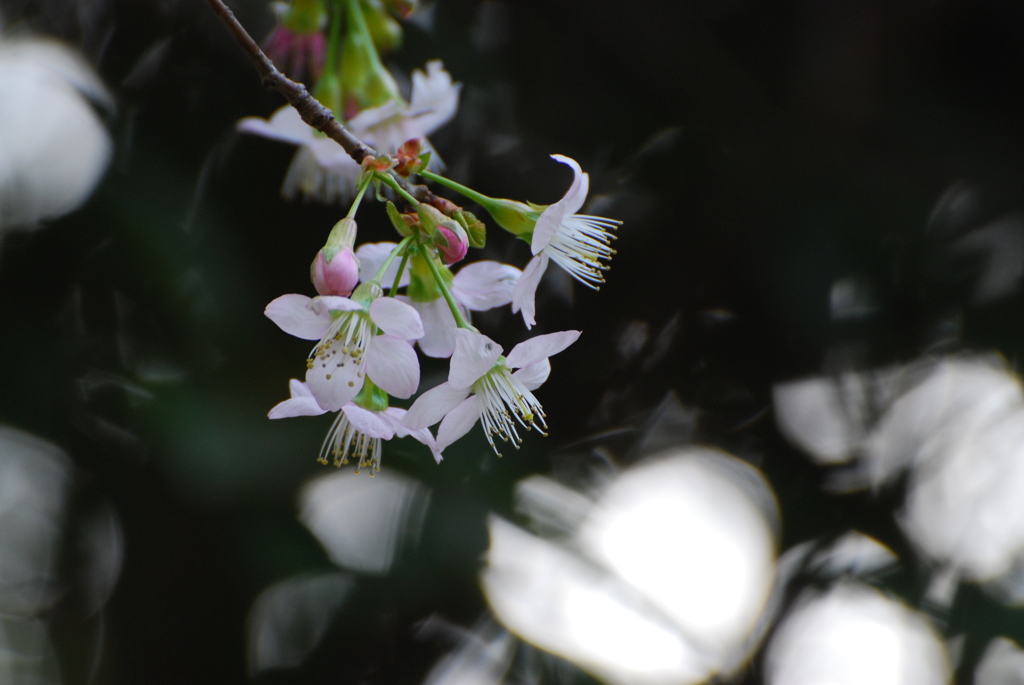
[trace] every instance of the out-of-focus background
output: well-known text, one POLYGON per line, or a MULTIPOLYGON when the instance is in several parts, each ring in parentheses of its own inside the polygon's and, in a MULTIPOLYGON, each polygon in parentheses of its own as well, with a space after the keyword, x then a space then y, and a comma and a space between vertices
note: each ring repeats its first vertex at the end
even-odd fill
MULTIPOLYGON (((477 428, 436 463, 418 442, 392 441, 374 480, 315 463, 330 417, 268 421, 266 414, 303 370, 308 343, 284 335, 262 312, 281 293, 312 293, 308 265, 343 209, 282 200, 278 189, 294 148, 234 132, 240 117, 269 115, 282 101, 265 89, 206 3, 199 0, 1 0, 0 34, 0 681, 16 683, 470 683, 698 682, 714 676, 748 682, 1024 683, 1024 442, 1024 400, 1016 377, 1024 334, 1024 5, 1010 0, 587 1, 436 0, 409 16, 403 48, 386 59, 397 75, 439 57, 463 89, 457 118, 430 138, 455 178, 491 195, 547 203, 560 199, 571 178, 548 154, 571 155, 592 175, 588 213, 623 220, 607 285, 594 294, 553 270, 538 292, 538 331, 583 330, 539 393, 551 430, 496 458, 477 428)), ((476 317, 480 328, 508 348, 528 335, 506 308, 476 317)), ((237 16, 261 40, 275 19, 265 0, 235 0, 237 16)), ((482 256, 524 267, 529 248, 493 231, 482 256)), ((359 212, 360 242, 391 239, 384 211, 371 204, 359 212)), ((446 365, 423 361, 425 383, 443 380, 446 365)))

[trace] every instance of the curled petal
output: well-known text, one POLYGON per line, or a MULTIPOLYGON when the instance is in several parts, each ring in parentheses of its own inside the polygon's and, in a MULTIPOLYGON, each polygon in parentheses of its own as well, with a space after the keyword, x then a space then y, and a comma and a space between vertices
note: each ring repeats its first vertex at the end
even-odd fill
POLYGON ((365 409, 353 403, 349 403, 341 409, 356 430, 370 437, 390 440, 395 434, 394 424, 380 412, 376 412, 365 409))
POLYGON ((455 275, 452 286, 452 292, 456 299, 468 309, 476 311, 483 311, 510 303, 522 272, 515 267, 490 260, 486 260, 466 265, 455 275))
POLYGON ((375 336, 366 354, 367 359, 366 364, 367 373, 373 382, 390 395, 403 399, 411 397, 419 386, 420 371, 417 356, 411 345, 407 341, 388 335, 375 336))
POLYGON ((528 390, 532 391, 538 388, 546 381, 550 374, 551 368, 550 361, 546 358, 524 367, 513 373, 513 377, 520 381, 528 390))
POLYGON ((464 329, 458 329, 454 332, 455 338, 455 349, 450 363, 449 382, 454 388, 468 388, 492 368, 502 352, 502 347, 486 336, 464 329))
POLYGON ((543 253, 534 257, 526 267, 516 286, 512 301, 512 313, 521 311, 525 325, 529 330, 535 323, 535 295, 537 287, 547 267, 549 259, 547 254, 543 253))
POLYGON ((559 229, 565 219, 575 214, 582 206, 585 201, 589 188, 589 176, 581 170, 580 166, 573 159, 560 155, 552 155, 553 159, 570 166, 574 172, 574 179, 568 191, 562 199, 546 208, 536 222, 531 247, 533 254, 537 254, 546 247, 559 229))
POLYGON ((507 363, 512 368, 518 368, 525 367, 559 353, 575 342, 580 337, 580 331, 562 331, 534 337, 515 346, 507 357, 507 363))
MULTIPOLYGON (((358 247, 355 253, 359 260, 360 281, 368 281, 372 279, 392 251, 398 246, 394 242, 380 242, 378 243, 366 243, 358 247)), ((384 287, 389 287, 393 284, 401 259, 394 259, 388 268, 381 282, 384 287)), ((399 283, 400 287, 409 285, 410 279, 409 271, 407 268, 403 273, 402 278, 399 283)))
POLYGON ((372 321, 387 334, 403 340, 414 340, 420 338, 425 334, 419 314, 414 307, 391 297, 379 297, 370 304, 370 313, 372 321))
POLYGON ((326 412, 317 402, 306 384, 295 379, 291 379, 289 383, 291 398, 280 403, 273 407, 268 414, 269 419, 276 419, 300 416, 311 416, 320 415, 326 412))
POLYGON ((329 311, 320 307, 315 300, 303 295, 295 294, 289 294, 277 298, 266 306, 265 315, 285 332, 299 338, 309 340, 318 340, 324 335, 331 323, 329 311))
POLYGON ((407 430, 401 423, 407 411, 403 409, 395 407, 387 408, 384 413, 393 423, 396 437, 412 437, 428 447, 431 451, 436 463, 440 463, 443 458, 441 452, 437 448, 434 437, 427 428, 423 428, 412 431, 407 430))
POLYGON ((469 395, 470 389, 456 389, 448 383, 442 383, 426 392, 417 399, 402 420, 402 424, 407 430, 412 431, 427 427, 436 423, 457 406, 469 395))
POLYGON ((480 418, 479 398, 474 395, 467 398, 454 409, 446 415, 438 430, 437 441, 437 448, 440 452, 467 433, 480 418))

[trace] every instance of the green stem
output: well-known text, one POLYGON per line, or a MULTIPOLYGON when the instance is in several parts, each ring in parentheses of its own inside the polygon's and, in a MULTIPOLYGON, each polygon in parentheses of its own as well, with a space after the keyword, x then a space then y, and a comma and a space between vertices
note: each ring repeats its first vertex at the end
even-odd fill
POLYGON ((404 253, 393 284, 388 295, 391 297, 395 296, 400 285, 400 281, 410 257, 410 250, 407 249, 404 253))
POLYGON ((434 261, 434 255, 426 251, 423 251, 423 256, 434 277, 439 289, 440 289, 452 313, 458 327, 462 328, 475 332, 480 332, 466 320, 434 261))
POLYGON ((363 197, 372 179, 367 178, 361 185, 351 207, 346 216, 346 218, 353 218, 357 211, 363 197))
POLYGON ((337 3, 335 3, 331 16, 331 21, 328 45, 324 69, 329 73, 336 73, 337 68, 341 26, 342 13, 337 3))
POLYGON ((410 194, 388 173, 377 173, 377 177, 387 185, 390 187, 412 207, 417 207, 420 203, 410 194))
POLYGON ((408 236, 401 241, 391 252, 379 269, 375 275, 371 280, 379 285, 387 269, 400 252, 403 252, 411 241, 413 240, 413 236, 408 236))
POLYGON ((434 181, 451 189, 476 202, 486 208, 493 199, 447 178, 434 173, 428 170, 424 170, 419 173, 423 178, 434 181))

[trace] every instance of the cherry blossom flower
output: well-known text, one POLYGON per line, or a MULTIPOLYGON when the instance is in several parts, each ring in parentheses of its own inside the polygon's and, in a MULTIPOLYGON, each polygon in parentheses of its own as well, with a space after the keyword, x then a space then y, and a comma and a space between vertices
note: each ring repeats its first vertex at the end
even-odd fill
POLYGON ((328 411, 338 411, 360 393, 365 375, 391 396, 408 399, 416 390, 419 383, 419 369, 418 360, 410 342, 423 336, 423 327, 418 313, 409 305, 389 297, 377 297, 367 306, 345 297, 327 296, 312 298, 297 294, 289 294, 276 299, 267 306, 265 314, 285 332, 303 339, 319 341, 310 354, 307 364, 306 381, 319 406, 328 411), (384 333, 376 334, 378 328, 384 333))
MULTIPOLYGON (((454 277, 450 287, 455 300, 467 318, 470 311, 484 311, 511 303, 514 290, 522 272, 513 266, 489 260, 484 260, 463 266, 454 277)), ((424 335, 416 341, 422 352, 428 356, 438 358, 450 358, 455 350, 455 337, 456 323, 448 304, 442 296, 433 300, 422 302, 405 299, 419 312, 424 328, 424 335)), ((365 281, 371 279, 397 244, 388 242, 361 244, 356 253, 360 262, 360 278, 365 281)), ((385 285, 393 283, 397 270, 399 260, 394 260, 382 280, 385 285)), ((399 286, 409 285, 408 269, 403 275, 399 286)))
POLYGON ((534 337, 514 347, 507 358, 502 357, 502 348, 487 336, 464 329, 454 331, 456 348, 451 360, 449 380, 424 393, 412 406, 402 423, 408 430, 417 430, 441 421, 437 436, 437 449, 442 450, 467 433, 479 419, 489 443, 498 454, 492 437, 497 436, 518 448, 521 441, 516 424, 527 431, 533 428, 546 429, 542 407, 531 392, 545 382, 550 372, 549 357, 565 349, 579 338, 580 331, 565 331, 534 337))
POLYGON ((596 290, 604 280, 602 272, 608 268, 606 263, 615 252, 609 245, 614 236, 610 231, 622 222, 606 218, 575 214, 585 202, 589 188, 589 177, 572 158, 552 154, 552 158, 571 167, 574 172, 574 180, 564 197, 541 212, 533 229, 531 249, 534 256, 520 277, 512 302, 512 312, 521 312, 528 329, 535 325, 535 291, 551 259, 581 283, 596 290))
MULTIPOLYGON (((429 448, 438 464, 443 458, 431 433, 425 428, 414 431, 407 430, 401 423, 407 411, 393 406, 377 412, 350 401, 341 408, 322 445, 318 461, 326 465, 330 454, 336 467, 346 464, 352 459, 357 459, 357 473, 364 467, 371 467, 371 474, 380 471, 382 442, 393 438, 411 436, 429 448)), ((293 379, 289 383, 291 397, 272 408, 268 415, 272 419, 300 416, 316 416, 327 412, 318 402, 306 383, 293 379)))
MULTIPOLYGON (((273 113, 269 120, 256 117, 243 118, 238 124, 237 130, 300 146, 286 174, 282 187, 282 195, 287 199, 293 199, 298 195, 325 203, 341 202, 352 196, 361 169, 336 142, 322 135, 304 123, 296 110, 286 105, 273 113)), ((451 76, 437 59, 426 64, 426 72, 414 70, 410 103, 394 99, 380 106, 364 110, 345 123, 355 136, 382 153, 393 153, 407 139, 424 137, 449 121, 457 111, 461 84, 453 84, 451 76)))

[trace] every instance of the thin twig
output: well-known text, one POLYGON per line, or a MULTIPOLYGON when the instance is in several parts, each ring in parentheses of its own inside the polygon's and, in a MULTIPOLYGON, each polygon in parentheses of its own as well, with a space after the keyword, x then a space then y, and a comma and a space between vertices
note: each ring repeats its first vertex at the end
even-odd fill
POLYGON ((345 151, 360 165, 367 155, 376 155, 375 151, 352 134, 335 118, 331 110, 323 105, 312 96, 303 85, 291 80, 278 70, 222 0, 208 0, 208 3, 242 48, 260 76, 263 84, 280 92, 298 112, 304 122, 323 133, 340 144, 345 151))
MULTIPOLYGON (((358 165, 369 155, 377 156, 377 152, 356 137, 335 118, 332 112, 309 93, 305 86, 290 79, 279 71, 222 0, 208 0, 208 3, 241 47, 260 76, 264 86, 275 89, 284 96, 292 107, 296 109, 305 123, 320 131, 341 145, 358 165)), ((396 174, 391 174, 397 183, 420 203, 432 204, 437 198, 426 186, 412 184, 406 179, 396 174)))

